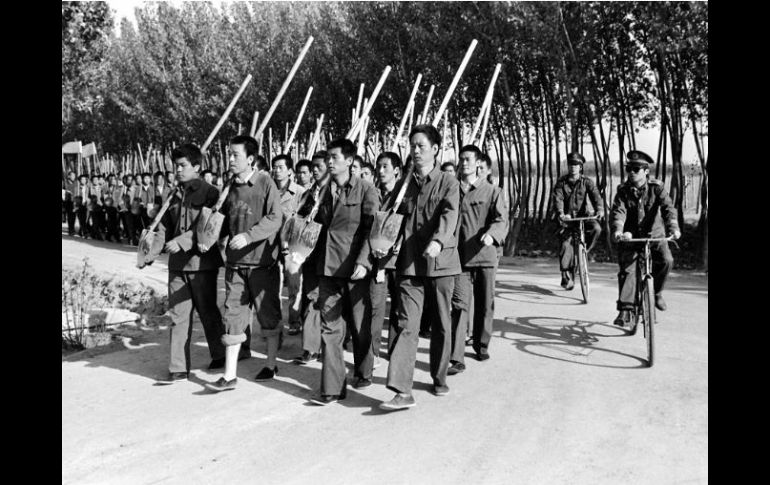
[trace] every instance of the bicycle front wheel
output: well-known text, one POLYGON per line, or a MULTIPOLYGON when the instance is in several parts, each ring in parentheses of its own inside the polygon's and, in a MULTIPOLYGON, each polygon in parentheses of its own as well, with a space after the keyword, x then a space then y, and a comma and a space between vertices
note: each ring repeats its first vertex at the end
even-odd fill
POLYGON ((578 259, 577 264, 584 304, 587 304, 589 300, 589 277, 587 263, 587 254, 585 246, 581 244, 578 248, 578 259))
POLYGON ((653 279, 649 277, 646 281, 643 296, 643 304, 644 326, 646 344, 647 348, 648 362, 648 367, 652 367, 654 360, 654 328, 656 315, 655 314, 655 308, 654 304, 655 300, 654 295, 653 279))

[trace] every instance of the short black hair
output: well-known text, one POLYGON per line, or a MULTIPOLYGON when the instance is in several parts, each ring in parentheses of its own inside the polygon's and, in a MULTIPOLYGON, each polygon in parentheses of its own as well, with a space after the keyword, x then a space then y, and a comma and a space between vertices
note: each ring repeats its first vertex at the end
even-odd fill
POLYGON ((243 145, 247 156, 257 156, 258 148, 258 144, 256 140, 252 137, 247 135, 238 135, 230 139, 229 144, 232 145, 243 145))
POLYGON ((214 175, 213 174, 213 172, 211 170, 207 169, 200 173, 201 178, 208 174, 214 175))
POLYGON ((428 138, 432 145, 436 145, 441 149, 441 137, 437 129, 433 125, 429 124, 421 124, 415 126, 412 130, 409 135, 409 141, 415 134, 422 133, 428 138))
POLYGON ((374 175, 375 170, 373 165, 369 162, 364 162, 361 167, 362 171, 364 168, 368 168, 374 175))
POLYGON ((365 163, 363 157, 361 157, 361 156, 357 154, 353 156, 353 160, 356 161, 358 161, 360 166, 363 167, 364 163, 365 163))
POLYGON ((492 165, 491 158, 485 153, 480 153, 480 155, 479 159, 483 161, 486 165, 489 170, 491 171, 492 165))
POLYGON ((311 162, 310 160, 306 159, 301 159, 296 163, 295 167, 295 171, 296 169, 297 173, 302 166, 306 166, 308 169, 308 171, 312 171, 311 162))
POLYGON ((165 178, 165 175, 163 171, 156 171, 153 176, 153 179, 157 179, 159 177, 165 178))
POLYGON ((293 159, 287 154, 282 154, 273 158, 271 164, 274 168, 276 162, 279 161, 284 160, 287 168, 292 171, 294 167, 293 159))
POLYGON ((398 154, 394 152, 387 151, 380 154, 376 159, 375 163, 379 163, 380 160, 386 158, 390 160, 393 167, 401 169, 403 168, 403 164, 401 158, 398 154))
POLYGON ((464 152, 471 152, 475 155, 475 159, 477 160, 481 160, 483 155, 482 151, 476 146, 471 144, 469 144, 464 146, 460 149, 459 154, 461 154, 464 152))
POLYGON ((340 148, 342 153, 345 158, 351 158, 355 156, 357 151, 355 144, 351 140, 344 138, 337 138, 327 145, 327 152, 333 149, 340 148))
POLYGON ((328 152, 326 150, 322 150, 320 151, 316 151, 311 158, 311 166, 312 164, 312 160, 314 160, 318 158, 322 158, 325 161, 328 156, 328 152))
POLYGON ((202 164, 203 154, 198 146, 190 143, 187 143, 173 149, 171 154, 172 162, 173 162, 181 158, 185 158, 194 166, 202 164))
POLYGON ((456 170, 456 166, 453 161, 448 161, 441 164, 440 169, 441 171, 445 171, 447 167, 451 166, 452 168, 456 170))
POLYGON ((151 177, 152 179, 152 174, 149 172, 143 172, 141 175, 142 178, 147 177, 151 177))
POLYGON ((257 169, 266 171, 270 169, 267 162, 266 158, 260 154, 255 155, 255 162, 254 164, 257 169))

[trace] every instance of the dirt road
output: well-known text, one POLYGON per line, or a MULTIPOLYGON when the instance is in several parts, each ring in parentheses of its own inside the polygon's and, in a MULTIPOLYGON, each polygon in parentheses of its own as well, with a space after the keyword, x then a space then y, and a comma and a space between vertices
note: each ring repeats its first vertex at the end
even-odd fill
MULTIPOLYGON (((581 305, 578 288, 568 293, 559 287, 557 260, 515 258, 498 271, 494 333, 488 362, 468 358, 466 372, 449 378, 450 394, 440 398, 429 393, 428 341, 421 338, 415 375, 416 408, 385 414, 376 406, 393 395, 384 386, 388 361, 375 370, 374 385, 361 391, 349 389, 347 400, 323 408, 307 404, 307 398, 320 382, 320 363, 299 367, 289 361, 301 352, 299 337, 288 337, 279 355, 279 373, 274 382, 258 383, 252 380, 264 363, 264 343, 253 339, 253 358, 240 364, 237 390, 209 395, 202 384, 218 379, 219 373, 205 370, 209 360, 203 332, 197 325, 192 346, 193 372, 188 382, 156 387, 154 379, 167 371, 168 333, 162 330, 138 344, 127 341, 125 350, 89 357, 86 352, 62 360, 62 484, 205 484, 209 483, 310 484, 467 484, 618 484, 708 483, 708 277, 701 273, 675 272, 666 293, 669 308, 657 328, 657 360, 653 369, 642 367, 645 350, 642 335, 630 336, 611 324, 617 292, 614 264, 592 264, 592 302, 581 305)), ((164 288, 166 276, 163 261, 141 271, 134 269, 134 249, 62 236, 62 265, 78 264, 85 254, 99 271, 109 272, 164 288)))

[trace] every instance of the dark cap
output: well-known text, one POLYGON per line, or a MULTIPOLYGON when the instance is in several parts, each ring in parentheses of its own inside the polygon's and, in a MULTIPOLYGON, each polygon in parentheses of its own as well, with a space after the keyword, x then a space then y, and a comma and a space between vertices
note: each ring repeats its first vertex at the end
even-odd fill
POLYGON ((585 163, 585 159, 580 153, 574 152, 572 152, 567 155, 567 159, 568 165, 575 165, 577 164, 582 165, 585 163))
POLYGON ((626 155, 627 160, 626 165, 639 166, 645 168, 649 168, 649 165, 655 164, 652 158, 644 152, 636 150, 631 150, 626 155))

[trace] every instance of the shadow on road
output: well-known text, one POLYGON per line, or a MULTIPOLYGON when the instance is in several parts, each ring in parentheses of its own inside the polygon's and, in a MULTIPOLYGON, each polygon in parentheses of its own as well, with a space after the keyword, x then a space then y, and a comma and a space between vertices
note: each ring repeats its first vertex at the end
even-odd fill
POLYGON ((564 291, 557 293, 547 288, 532 284, 525 284, 515 285, 498 281, 495 285, 495 297, 503 300, 552 305, 570 305, 576 303, 582 303, 582 297, 577 293, 572 293, 564 291), (511 293, 526 297, 525 299, 513 298, 509 296, 511 293), (555 301, 549 297, 557 298, 562 301, 555 301))
POLYGON ((623 329, 603 322, 539 316, 495 319, 493 325, 493 338, 512 341, 518 350, 535 356, 577 364, 599 367, 632 369, 637 368, 647 368, 646 360, 638 356, 598 346, 601 338, 627 337, 628 333, 623 329), (634 361, 633 365, 625 362, 630 360, 634 361), (598 351, 591 359, 587 358, 598 351), (544 322, 536 325, 537 320, 544 322), (531 338, 521 338, 520 335, 531 338))

